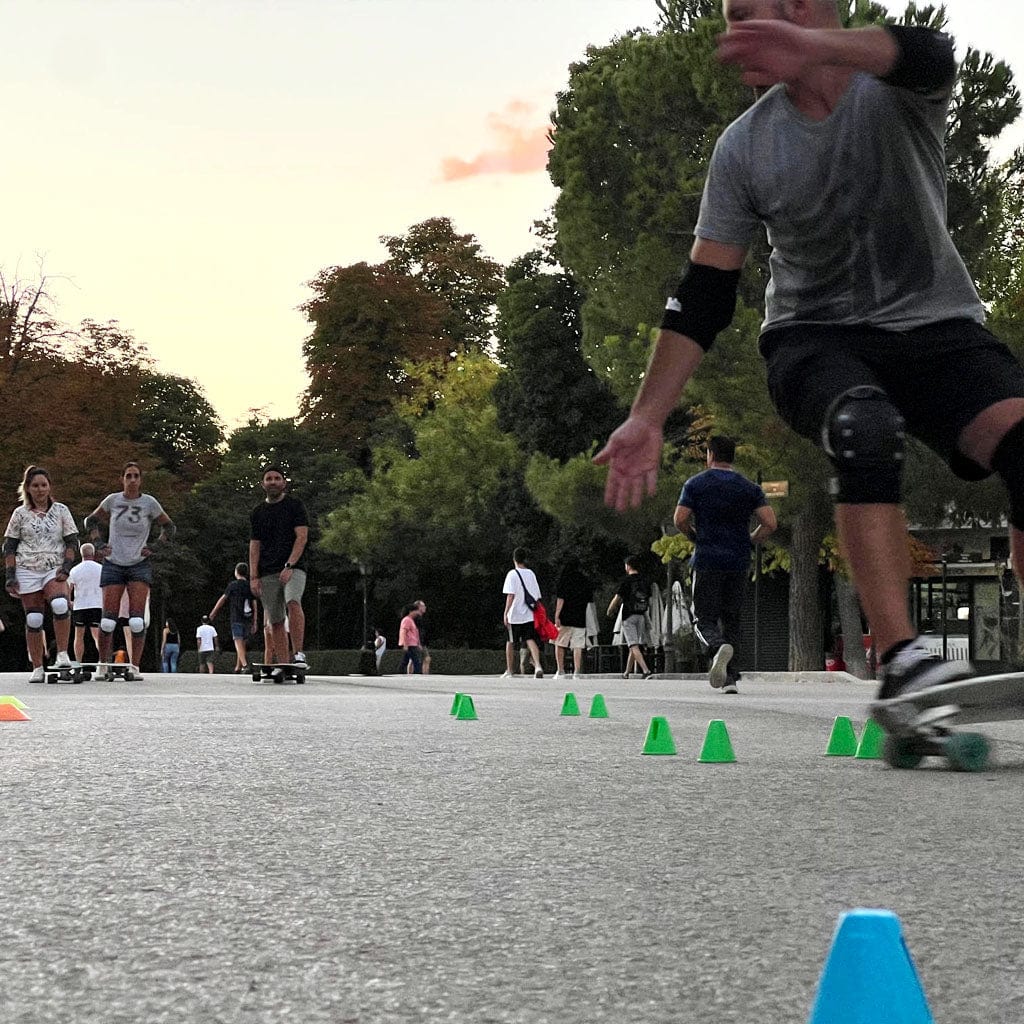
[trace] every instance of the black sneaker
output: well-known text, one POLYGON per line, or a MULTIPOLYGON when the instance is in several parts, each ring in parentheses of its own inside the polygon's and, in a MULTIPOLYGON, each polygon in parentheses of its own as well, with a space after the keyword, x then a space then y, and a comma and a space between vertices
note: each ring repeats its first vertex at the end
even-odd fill
POLYGON ((899 650, 881 669, 880 677, 881 681, 875 701, 886 701, 941 685, 972 677, 977 674, 971 662, 947 662, 916 640, 899 650))
POLYGON ((715 653, 709 671, 709 682, 712 687, 718 689, 724 688, 729 681, 728 665, 733 656, 734 650, 731 644, 723 643, 715 653))

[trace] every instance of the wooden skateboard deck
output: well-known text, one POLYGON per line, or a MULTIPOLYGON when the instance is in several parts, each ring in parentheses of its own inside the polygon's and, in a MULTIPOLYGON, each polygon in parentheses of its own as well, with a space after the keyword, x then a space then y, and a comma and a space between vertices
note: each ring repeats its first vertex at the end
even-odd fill
POLYGON ((308 669, 307 665, 300 663, 275 663, 271 664, 259 663, 252 663, 251 668, 252 681, 257 682, 268 679, 272 680, 276 684, 282 684, 286 681, 294 681, 297 685, 305 683, 305 676, 308 669))
POLYGON ((942 756, 955 769, 970 771, 982 771, 988 762, 990 743, 979 733, 953 731, 953 726, 990 722, 1024 719, 1024 673, 1005 673, 956 681, 888 700, 877 701, 871 705, 871 715, 887 732, 882 756, 894 768, 915 768, 925 756, 942 756))

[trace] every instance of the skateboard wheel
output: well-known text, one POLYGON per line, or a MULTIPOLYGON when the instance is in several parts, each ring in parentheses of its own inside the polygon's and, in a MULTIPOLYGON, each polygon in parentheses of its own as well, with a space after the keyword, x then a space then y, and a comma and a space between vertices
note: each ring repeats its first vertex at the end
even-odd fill
POLYGON ((271 674, 274 684, 283 684, 285 680, 285 672, 281 669, 276 669, 271 674))
POLYGON ((46 679, 47 684, 56 684, 58 680, 58 676, 55 674, 47 674, 46 679))
POLYGON ((914 737, 890 735, 886 735, 883 742, 883 758, 890 767, 902 770, 910 770, 919 766, 923 759, 923 755, 918 748, 918 740, 914 737))
POLYGON ((984 770, 988 762, 990 747, 986 737, 978 733, 959 733, 950 736, 945 742, 944 749, 945 756, 951 768, 955 770, 967 772, 978 772, 984 770))
POLYGON ((251 674, 252 681, 255 683, 260 682, 262 677, 260 672, 257 671, 251 674))

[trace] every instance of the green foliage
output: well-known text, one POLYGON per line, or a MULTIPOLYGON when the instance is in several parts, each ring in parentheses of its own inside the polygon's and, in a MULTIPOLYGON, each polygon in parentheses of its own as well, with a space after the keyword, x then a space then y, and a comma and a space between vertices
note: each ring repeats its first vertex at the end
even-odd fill
POLYGON ((389 270, 412 279, 426 292, 440 300, 445 310, 442 328, 453 352, 481 352, 489 345, 494 325, 494 307, 503 285, 501 265, 481 254, 481 246, 473 235, 457 233, 448 217, 435 217, 413 226, 402 236, 384 236, 380 240, 389 251, 391 257, 385 265, 389 270))
POLYGON ((373 267, 361 262, 352 266, 327 268, 308 284, 316 294, 301 307, 315 327, 303 347, 310 383, 302 399, 300 413, 304 424, 355 458, 365 453, 372 423, 393 413, 396 404, 410 393, 410 383, 403 369, 404 363, 436 359, 446 354, 450 345, 443 332, 444 304, 410 277, 384 266, 373 267))
POLYGON ((509 284, 499 299, 498 354, 504 366, 493 392, 500 428, 516 437, 524 451, 537 451, 564 460, 588 448, 597 440, 605 438, 624 415, 608 389, 583 358, 580 348, 579 293, 569 275, 544 269, 540 254, 534 253, 523 258, 510 269, 509 284))

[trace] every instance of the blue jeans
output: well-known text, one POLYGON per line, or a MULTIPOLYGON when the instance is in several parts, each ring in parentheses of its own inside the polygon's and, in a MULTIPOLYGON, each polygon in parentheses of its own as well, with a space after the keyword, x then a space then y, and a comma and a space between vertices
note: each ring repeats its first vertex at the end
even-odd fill
POLYGON ((167 673, 176 673, 178 670, 178 662, 180 650, 180 645, 169 643, 164 646, 162 658, 162 672, 167 673))

